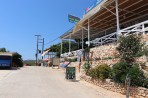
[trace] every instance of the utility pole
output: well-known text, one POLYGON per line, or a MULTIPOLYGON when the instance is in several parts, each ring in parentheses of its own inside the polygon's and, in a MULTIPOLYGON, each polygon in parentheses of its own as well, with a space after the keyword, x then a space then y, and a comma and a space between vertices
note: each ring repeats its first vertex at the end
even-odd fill
MULTIPOLYGON (((43 37, 42 48, 42 55, 44 51, 44 39, 43 37)), ((44 58, 44 56, 42 56, 42 61, 44 58)))
MULTIPOLYGON (((39 43, 41 47, 42 45, 42 50, 41 48, 40 53, 42 53, 43 55, 44 49, 44 38, 40 39, 38 39, 38 45, 39 43)), ((42 59, 43 61, 43 57, 42 55, 42 59)))
POLYGON ((35 35, 37 38, 37 43, 36 47, 37 45, 36 56, 35 54, 36 58, 36 66, 38 63, 38 43, 39 37, 42 35, 35 35))

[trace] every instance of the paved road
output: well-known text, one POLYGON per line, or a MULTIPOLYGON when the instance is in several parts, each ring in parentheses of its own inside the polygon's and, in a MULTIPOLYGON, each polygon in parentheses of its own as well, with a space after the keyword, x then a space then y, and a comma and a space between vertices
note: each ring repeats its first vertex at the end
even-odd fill
POLYGON ((89 85, 90 86, 86 86, 85 83, 75 82, 71 82, 64 79, 64 72, 60 70, 43 67, 28 67, 24 66, 26 67, 16 70, 0 70, 0 98, 123 98, 120 96, 117 95, 119 94, 109 94, 110 92, 102 90, 97 88, 97 90, 93 88, 89 85))

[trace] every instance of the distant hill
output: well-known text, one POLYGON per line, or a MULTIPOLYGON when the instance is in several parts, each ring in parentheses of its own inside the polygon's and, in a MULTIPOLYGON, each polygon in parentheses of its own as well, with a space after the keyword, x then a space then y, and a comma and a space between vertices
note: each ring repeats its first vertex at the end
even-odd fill
POLYGON ((35 65, 36 60, 24 60, 23 63, 25 64, 29 64, 31 66, 35 66, 36 64, 35 65))

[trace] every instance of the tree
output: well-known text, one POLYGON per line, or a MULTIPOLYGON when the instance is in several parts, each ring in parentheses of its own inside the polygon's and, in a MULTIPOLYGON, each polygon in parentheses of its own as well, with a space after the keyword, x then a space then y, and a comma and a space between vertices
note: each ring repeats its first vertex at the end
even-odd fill
POLYGON ((0 48, 0 52, 6 52, 6 48, 0 48))
MULTIPOLYGON (((59 44, 52 45, 50 48, 50 52, 56 52, 57 56, 60 57, 61 51, 61 43, 57 43, 59 44)), ((62 52, 64 53, 69 52, 69 42, 63 42, 63 47, 62 52)), ((71 42, 71 51, 77 50, 77 44, 73 42, 71 42)))
POLYGON ((128 36, 124 36, 119 39, 119 46, 117 47, 117 51, 118 50, 121 57, 121 62, 117 63, 118 64, 113 65, 112 70, 112 78, 117 82, 124 83, 127 75, 131 78, 131 85, 134 86, 139 86, 148 87, 147 84, 148 86, 148 78, 145 77, 143 71, 141 70, 140 69, 136 61, 135 62, 135 57, 138 57, 143 55, 145 55, 143 54, 148 55, 145 53, 147 49, 143 43, 141 43, 141 36, 134 35, 130 35, 128 36))
POLYGON ((13 66, 22 67, 23 67, 23 63, 22 56, 18 53, 17 52, 13 54, 13 60, 12 58, 13 66))
POLYGON ((131 64, 133 62, 134 62, 135 59, 134 58, 138 56, 139 56, 140 53, 142 53, 143 44, 141 42, 141 36, 134 35, 131 35, 127 36, 126 37, 124 36, 119 39, 119 46, 117 48, 118 52, 119 51, 121 58, 121 60, 131 64))

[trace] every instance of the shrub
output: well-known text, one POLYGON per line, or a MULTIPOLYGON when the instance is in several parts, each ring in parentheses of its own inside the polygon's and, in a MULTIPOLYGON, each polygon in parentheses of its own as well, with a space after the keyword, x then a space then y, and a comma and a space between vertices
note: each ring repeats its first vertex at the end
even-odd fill
POLYGON ((148 82, 145 76, 144 75, 143 71, 139 69, 138 65, 137 64, 133 65, 130 69, 129 72, 128 72, 131 79, 131 85, 134 86, 141 86, 145 87, 148 86, 148 82))
POLYGON ((103 80, 109 77, 109 76, 111 69, 108 65, 104 64, 103 65, 97 66, 93 68, 90 69, 88 73, 89 77, 90 76, 94 79, 98 79, 103 80))
POLYGON ((148 78, 145 78, 144 80, 143 87, 148 88, 148 78))
POLYGON ((112 77, 112 78, 115 82, 124 83, 126 78, 126 76, 128 72, 129 68, 128 70, 128 63, 124 62, 118 62, 120 63, 116 63, 115 65, 113 65, 111 73, 112 77))
POLYGON ((82 68, 84 69, 86 75, 87 75, 89 70, 91 67, 90 63, 86 62, 83 66, 82 68))
POLYGON ((19 53, 15 53, 14 52, 12 61, 14 65, 12 66, 23 67, 23 62, 22 57, 19 53))
POLYGON ((100 65, 98 68, 99 74, 99 79, 103 80, 109 77, 111 70, 111 68, 106 64, 102 64, 104 65, 100 65))
POLYGON ((95 73, 96 75, 95 70, 96 69, 92 68, 88 71, 88 76, 89 76, 93 79, 97 78, 96 77, 95 73))
POLYGON ((119 39, 119 43, 120 43, 118 47, 117 46, 117 51, 118 49, 120 56, 121 54, 121 59, 129 63, 135 62, 133 61, 135 60, 134 57, 141 56, 142 54, 142 50, 141 52, 143 45, 140 40, 141 36, 134 35, 130 35, 128 36, 124 37, 126 36, 124 36, 119 39))
POLYGON ((88 75, 92 77, 94 79, 99 79, 99 66, 97 66, 95 67, 90 69, 88 73, 88 75))
POLYGON ((138 64, 133 64, 130 68, 128 64, 129 63, 123 62, 119 62, 121 63, 118 63, 114 65, 113 66, 111 73, 112 73, 112 77, 115 82, 124 83, 125 83, 126 77, 128 73, 131 80, 131 85, 134 86, 138 86, 147 87, 148 89, 148 80, 144 75, 143 71, 139 69, 141 68, 138 67, 138 64))

